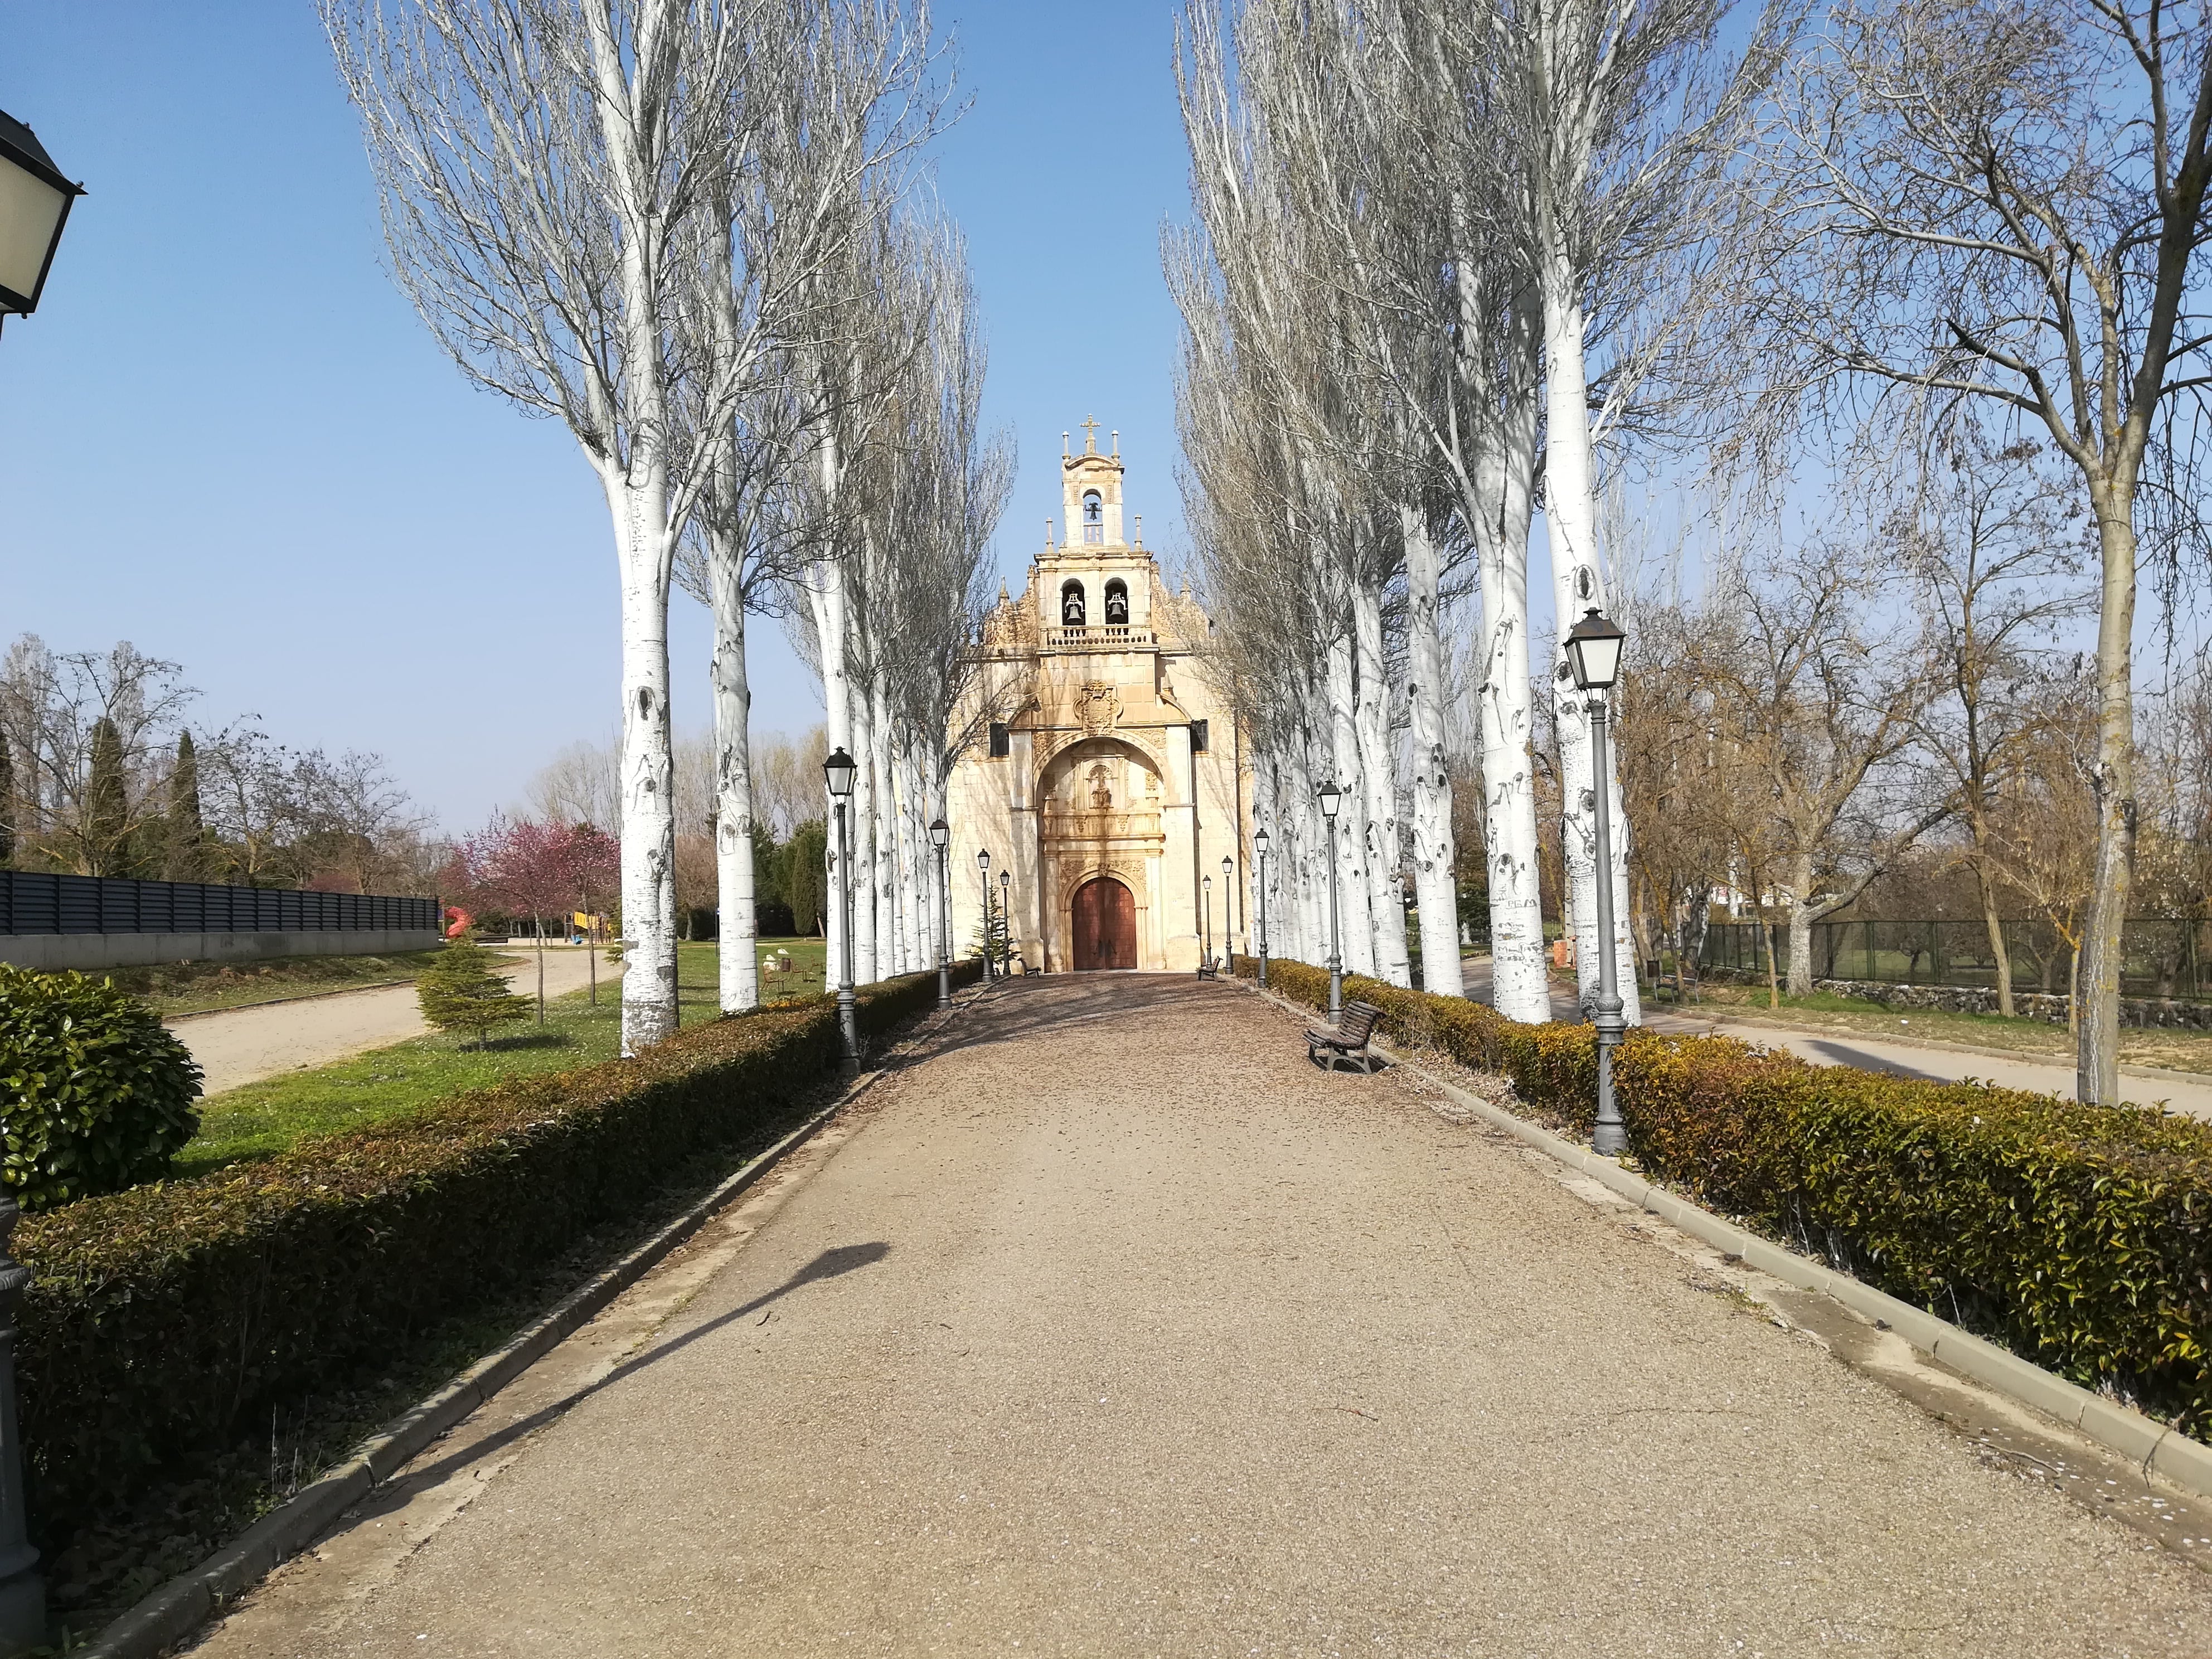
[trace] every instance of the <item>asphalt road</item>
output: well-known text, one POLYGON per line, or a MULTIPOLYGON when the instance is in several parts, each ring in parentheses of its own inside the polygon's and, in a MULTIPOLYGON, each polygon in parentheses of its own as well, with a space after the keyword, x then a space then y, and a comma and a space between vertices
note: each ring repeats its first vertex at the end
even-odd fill
POLYGON ((2203 1655, 2212 1644, 2212 1577, 2081 1506, 1978 1462, 1964 1439, 1537 1171, 1503 1136, 1434 1113, 1396 1076, 1328 1075, 1309 1066, 1292 1018, 1238 986, 1103 974, 1013 981, 957 1018, 932 1053, 866 1095, 810 1174, 660 1288, 655 1312, 580 1336, 589 1378, 526 1415, 456 1433, 383 1504, 245 1602, 201 1648, 210 1657, 873 1654, 1581 1656, 2203 1655))

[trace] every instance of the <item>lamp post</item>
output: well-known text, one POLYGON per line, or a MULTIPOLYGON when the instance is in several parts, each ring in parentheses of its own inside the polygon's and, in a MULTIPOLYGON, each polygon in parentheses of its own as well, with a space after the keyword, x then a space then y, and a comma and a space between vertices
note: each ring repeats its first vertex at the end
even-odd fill
POLYGON ((1267 984, 1267 955, 1266 865, 1269 837, 1265 827, 1255 830, 1254 843, 1257 861, 1258 903, 1257 983, 1264 989, 1267 984))
POLYGON ((1330 933, 1330 954, 1328 961, 1330 980, 1328 1017, 1334 1021, 1340 1018, 1342 1004, 1342 977, 1339 928, 1337 862, 1334 852, 1334 824, 1341 802, 1341 792, 1333 781, 1324 783, 1316 793, 1327 829, 1330 933))
MULTIPOLYGON (((9 1241, 19 1219, 19 1205, 12 1196, 0 1192, 0 1655, 17 1655, 47 1646, 45 1589, 37 1551, 27 1540, 15 1368, 17 1309, 33 1274, 9 1254, 9 1241)), ((30 314, 36 307, 72 203, 84 191, 62 176, 28 126, 0 112, 0 313, 30 314)))
MULTIPOLYGON (((0 112, 0 316, 34 313, 73 201, 85 191, 62 175, 28 126, 0 112)), ((0 1580, 0 1595, 4 1595, 4 1580, 0 1580)))
POLYGON ((1231 898, 1234 890, 1234 864, 1232 856, 1224 856, 1221 866, 1224 881, 1224 963, 1233 972, 1233 939, 1231 932, 1231 898))
POLYGON ((977 861, 981 873, 985 977, 987 981, 994 977, 992 957, 992 906, 989 873, 991 857, 987 848, 978 852, 977 861))
POLYGON ((1011 945, 1010 871, 1001 870, 999 878, 1000 885, 1000 920, 1002 960, 1006 976, 1011 977, 1012 949, 1011 945))
POLYGON ((1569 633, 1565 646, 1577 688, 1590 694, 1587 708, 1591 726, 1595 836, 1596 930, 1600 957, 1600 988, 1594 1011, 1598 1068, 1596 1114, 1592 1148, 1609 1157, 1626 1152, 1627 1142, 1613 1090, 1612 1054, 1625 1036, 1624 1006, 1617 988, 1607 756, 1607 692, 1616 681, 1625 634, 1592 606, 1569 633))
POLYGON ((860 1060, 854 998, 849 859, 847 845, 846 811, 857 770, 856 762, 841 746, 823 763, 825 784, 833 801, 836 814, 841 931, 840 981, 836 995, 844 1069, 848 1076, 858 1074, 860 1060))
POLYGON ((930 823, 928 832, 931 842, 937 850, 940 866, 940 921, 938 957, 939 1008, 949 1006, 949 827, 945 820, 939 817, 930 823))
POLYGON ((1201 881, 1203 903, 1202 915, 1202 939, 1201 956, 1197 975, 1203 979, 1211 969, 1211 898, 1212 882, 1212 875, 1206 875, 1201 881))

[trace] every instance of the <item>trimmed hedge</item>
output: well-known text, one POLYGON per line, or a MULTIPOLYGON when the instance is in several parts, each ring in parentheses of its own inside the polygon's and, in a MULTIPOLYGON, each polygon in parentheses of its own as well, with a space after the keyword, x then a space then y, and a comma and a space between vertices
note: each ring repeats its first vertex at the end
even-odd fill
MULTIPOLYGON (((1615 1056, 1615 1090, 1632 1151, 1643 1167, 1705 1203, 1901 1297, 1988 1334, 2087 1387, 2107 1389, 2166 1413, 2198 1439, 2212 1438, 2212 1125, 2153 1108, 2094 1106, 1974 1083, 1929 1082, 1761 1053, 1733 1038, 1632 1032, 1615 1056)), ((1514 1024, 1481 1005, 1347 977, 1345 994, 1380 1006, 1385 1034, 1510 1079, 1522 1101, 1589 1132, 1595 1115, 1595 1047, 1589 1025, 1514 1024)), ((1327 1006, 1326 971, 1270 958, 1270 988, 1318 1007, 1327 1006)), ((1250 978, 1257 964, 1239 957, 1236 971, 1250 978)))
MULTIPOLYGON (((669 1173, 696 1156, 732 1144, 836 1073, 840 1053, 834 1001, 820 997, 692 1027, 636 1058, 514 1079, 360 1130, 311 1139, 273 1158, 76 1203, 23 1222, 15 1250, 35 1273, 20 1321, 19 1377, 37 1530, 50 1540, 131 1498, 151 1480, 202 1468, 283 1401, 339 1382, 416 1333, 526 1281, 586 1232, 650 1200, 669 1173)), ((935 1002, 934 972, 869 987, 859 994, 859 1023, 871 1037, 935 1002)), ((969 963, 954 968, 956 983, 977 976, 969 963)))

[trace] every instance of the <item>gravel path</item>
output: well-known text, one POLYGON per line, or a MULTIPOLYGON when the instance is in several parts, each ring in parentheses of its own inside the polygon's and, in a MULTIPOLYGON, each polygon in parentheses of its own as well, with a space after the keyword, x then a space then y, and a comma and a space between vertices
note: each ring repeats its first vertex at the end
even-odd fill
POLYGON ((845 1138, 640 1349, 534 1431, 433 1449, 443 1493, 419 1521, 395 1510, 380 1566, 343 1571, 343 1539, 282 1575, 205 1644, 206 1656, 957 1654, 1393 1655, 2200 1655, 2212 1649, 2212 1578, 2070 1503, 1984 1467, 1949 1430, 1704 1281, 1682 1258, 1610 1220, 1479 1127, 1445 1121, 1390 1074, 1370 1079, 1310 1068, 1288 1016, 1235 987, 1101 975, 1015 981, 957 1019, 928 1056, 864 1096, 845 1138))
MULTIPOLYGON (((167 1023, 204 1067, 204 1093, 210 1097, 288 1070, 325 1065, 363 1051, 405 1041, 429 1030, 421 1016, 415 987, 410 983, 175 1018, 167 1023)), ((592 968, 585 950, 545 951, 545 987, 549 997, 586 988, 592 968)), ((534 995, 537 984, 534 953, 506 975, 517 992, 534 995)), ((618 984, 619 968, 601 961, 598 968, 603 990, 618 984)))

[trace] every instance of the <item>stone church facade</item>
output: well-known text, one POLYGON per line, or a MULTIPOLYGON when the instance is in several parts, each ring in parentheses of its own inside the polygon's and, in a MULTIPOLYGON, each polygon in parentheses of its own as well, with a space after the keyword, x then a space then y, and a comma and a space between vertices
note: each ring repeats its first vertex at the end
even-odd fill
POLYGON ((977 853, 989 852, 991 904, 1006 903, 1012 942, 1028 971, 1194 970, 1208 942, 1214 957, 1247 949, 1252 786, 1234 713, 1206 672, 1211 622, 1187 589, 1170 594, 1140 534, 1124 538, 1123 467, 1117 453, 1098 453, 1091 422, 1083 453, 1063 457, 1064 543, 1048 538, 1018 597, 1002 590, 982 629, 973 681, 951 736, 961 750, 948 786, 954 950, 966 953, 981 936, 984 904, 977 853))

